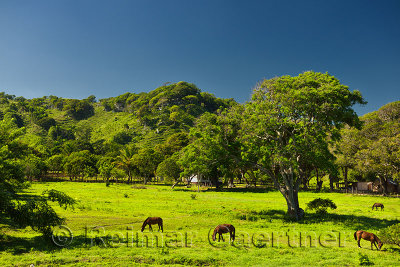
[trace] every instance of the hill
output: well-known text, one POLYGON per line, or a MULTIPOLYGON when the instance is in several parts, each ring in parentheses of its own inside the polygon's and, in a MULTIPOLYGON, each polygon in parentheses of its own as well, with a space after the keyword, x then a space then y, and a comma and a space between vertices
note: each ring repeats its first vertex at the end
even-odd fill
POLYGON ((232 99, 222 99, 206 92, 202 92, 193 84, 185 82, 179 82, 175 84, 165 85, 147 93, 132 93, 128 92, 122 95, 96 101, 96 97, 92 96, 82 100, 61 98, 56 96, 47 96, 31 99, 0 93, 0 118, 13 118, 17 126, 26 128, 26 133, 21 139, 48 156, 53 155, 51 147, 60 146, 71 140, 89 143, 93 145, 105 144, 115 146, 134 144, 139 147, 153 146, 166 140, 170 135, 180 132, 186 132, 193 126, 195 119, 205 112, 215 112, 219 109, 224 109, 237 103, 232 99))

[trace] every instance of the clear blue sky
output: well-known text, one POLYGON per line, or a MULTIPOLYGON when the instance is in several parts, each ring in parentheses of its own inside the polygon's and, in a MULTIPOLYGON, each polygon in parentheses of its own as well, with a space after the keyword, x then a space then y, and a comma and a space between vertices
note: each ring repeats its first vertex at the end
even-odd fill
POLYGON ((224 1, 220 0, 202 1, 175 0, 165 1, 144 0, 140 1, 87 1, 55 0, 16 1, 0 0, 0 91, 28 98, 50 95, 81 99, 93 94, 99 99, 118 95, 128 92, 150 91, 166 82, 188 81, 194 83, 201 89, 225 98, 234 97, 239 103, 249 100, 252 88, 260 79, 284 75, 296 75, 307 70, 331 73, 352 90, 358 89, 369 103, 363 107, 356 107, 356 111, 361 115, 374 110, 389 102, 400 100, 400 1, 377 0, 287 1, 224 1))

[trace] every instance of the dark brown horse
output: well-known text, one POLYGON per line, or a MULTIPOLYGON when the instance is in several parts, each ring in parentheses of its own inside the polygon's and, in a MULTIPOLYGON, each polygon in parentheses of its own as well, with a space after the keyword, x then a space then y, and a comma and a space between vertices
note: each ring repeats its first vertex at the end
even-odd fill
POLYGON ((217 240, 216 239, 216 234, 218 233, 218 240, 219 242, 221 238, 224 241, 222 234, 225 233, 230 233, 230 240, 232 240, 232 243, 235 239, 235 229, 233 225, 229 224, 220 224, 222 225, 218 225, 214 230, 212 237, 213 241, 217 240))
POLYGON ((143 232, 146 225, 149 225, 149 230, 153 231, 151 225, 156 224, 158 224, 159 228, 160 231, 160 228, 163 233, 163 222, 162 218, 158 217, 148 217, 144 222, 141 229, 141 232, 143 232))
POLYGON ((384 209, 384 205, 381 203, 374 203, 372 207, 372 211, 375 207, 377 211, 378 207, 380 207, 382 211, 384 209))
POLYGON ((375 234, 366 232, 361 230, 354 232, 354 237, 358 244, 358 247, 361 248, 360 243, 361 238, 363 239, 371 242, 371 250, 373 250, 373 243, 377 249, 377 250, 381 250, 381 248, 383 245, 383 244, 380 240, 375 234), (376 244, 377 242, 378 246, 376 244))

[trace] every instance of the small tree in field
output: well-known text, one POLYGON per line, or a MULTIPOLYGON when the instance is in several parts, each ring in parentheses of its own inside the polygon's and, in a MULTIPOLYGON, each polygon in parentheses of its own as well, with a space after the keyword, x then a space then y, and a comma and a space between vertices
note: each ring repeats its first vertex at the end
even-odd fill
POLYGON ((180 179, 180 174, 181 170, 178 164, 177 163, 177 158, 173 156, 166 159, 159 164, 156 171, 157 176, 163 177, 166 181, 170 181, 174 182, 174 183, 172 187, 173 188, 179 183, 180 179))
POLYGON ((311 210, 315 210, 316 212, 317 213, 322 214, 326 214, 328 208, 332 209, 336 209, 337 207, 335 203, 332 200, 328 199, 317 198, 307 204, 307 208, 311 210))

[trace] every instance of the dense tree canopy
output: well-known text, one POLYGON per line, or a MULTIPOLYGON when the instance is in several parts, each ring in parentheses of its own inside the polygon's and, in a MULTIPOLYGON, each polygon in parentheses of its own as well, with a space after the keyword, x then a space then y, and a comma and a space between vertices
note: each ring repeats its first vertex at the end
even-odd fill
POLYGON ((301 169, 307 162, 314 166, 319 167, 323 161, 328 161, 330 157, 329 143, 339 139, 339 131, 344 125, 359 126, 360 124, 358 117, 351 107, 356 104, 365 102, 358 91, 350 92, 347 86, 342 85, 336 78, 328 74, 317 73, 309 71, 294 77, 286 76, 265 80, 256 87, 253 93, 251 101, 246 105, 244 117, 244 129, 250 129, 243 137, 248 150, 244 156, 257 157, 257 167, 271 177, 277 187, 286 199, 288 207, 288 214, 295 219, 299 219, 303 213, 299 206, 298 199, 298 193, 301 180, 301 169))
POLYGON ((380 177, 384 188, 389 178, 398 178, 399 169, 400 102, 390 103, 379 110, 362 117, 363 126, 352 108, 353 104, 364 104, 359 91, 351 91, 332 75, 308 71, 295 77, 284 76, 262 81, 255 88, 250 102, 241 105, 230 99, 220 99, 209 93, 203 92, 193 84, 185 82, 164 85, 147 93, 129 93, 97 101, 94 95, 82 100, 61 98, 54 96, 31 99, 0 94, 0 118, 11 125, 2 138, 8 144, 3 146, 1 162, 4 188, 9 184, 22 186, 27 178, 34 180, 51 173, 63 174, 72 179, 82 179, 99 175, 106 180, 121 179, 131 183, 135 179, 145 182, 159 177, 168 182, 177 182, 198 173, 218 185, 218 180, 233 186, 233 179, 238 178, 255 184, 261 178, 274 184, 287 201, 289 215, 298 220, 303 215, 297 200, 300 183, 306 184, 313 176, 329 174, 336 177, 338 168, 346 183, 350 179, 347 174, 353 170, 360 176, 380 177), (14 135, 24 142, 15 142, 14 135), (12 179, 21 180, 14 183, 12 179))

